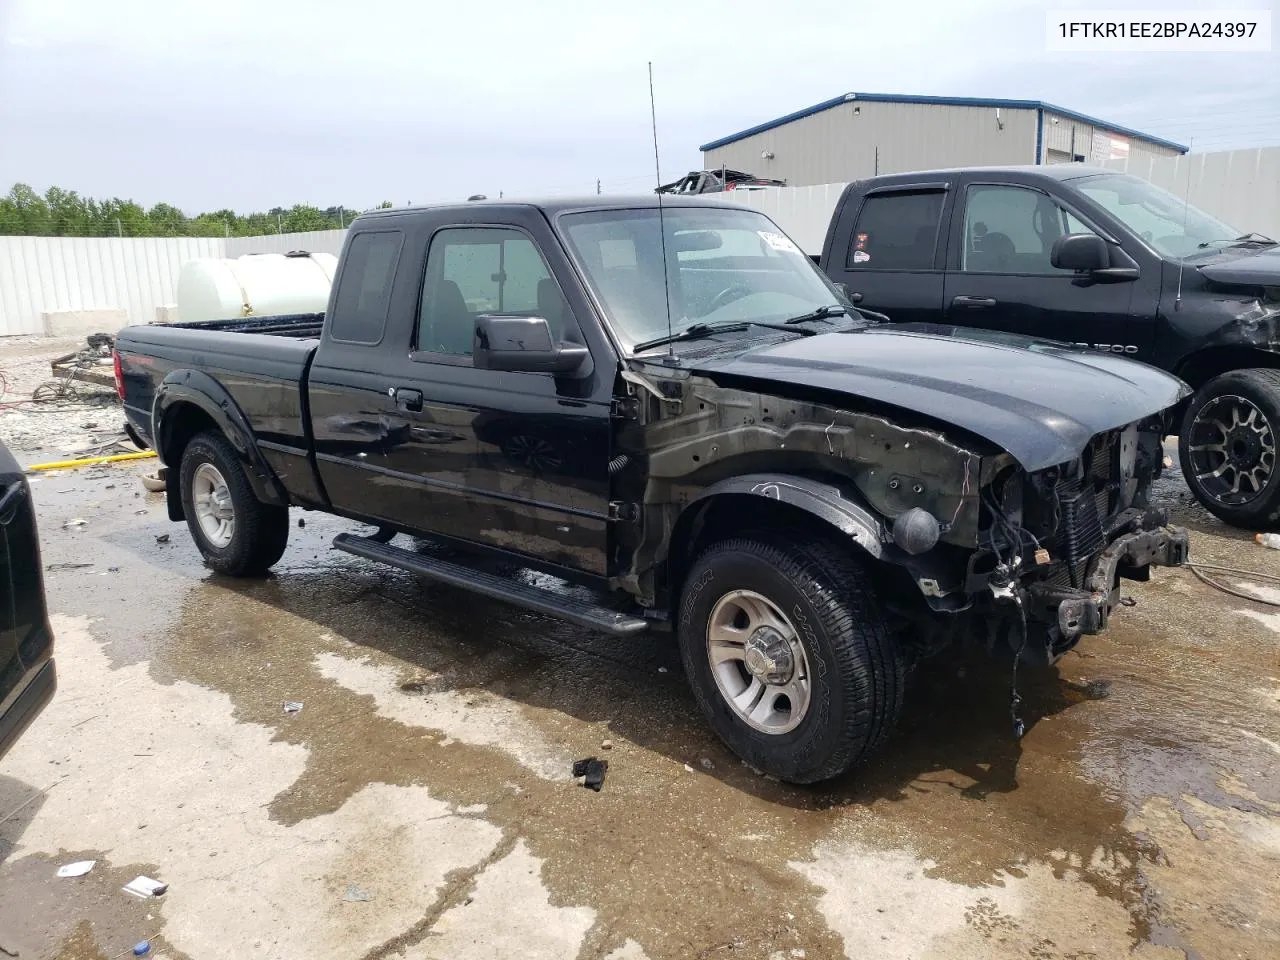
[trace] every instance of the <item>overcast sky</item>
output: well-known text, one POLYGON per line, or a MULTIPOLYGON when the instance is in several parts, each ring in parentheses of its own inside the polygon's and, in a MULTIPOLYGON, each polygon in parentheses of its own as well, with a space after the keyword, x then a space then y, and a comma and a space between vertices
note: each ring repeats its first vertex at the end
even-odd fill
POLYGON ((645 61, 654 61, 663 175, 670 179, 699 165, 699 144, 848 91, 1040 99, 1203 149, 1280 145, 1280 54, 1046 54, 1045 10, 1054 7, 1269 9, 1267 0, 1037 3, 1014 0, 929 0, 925 2, 826 2, 616 3, 569 0, 211 0, 0 0, 0 191, 19 180, 43 190, 54 183, 90 195, 172 202, 190 213, 227 206, 242 212, 299 202, 365 208, 376 203, 458 199, 472 193, 519 195, 594 192, 597 177, 609 192, 646 190, 654 180, 645 61))

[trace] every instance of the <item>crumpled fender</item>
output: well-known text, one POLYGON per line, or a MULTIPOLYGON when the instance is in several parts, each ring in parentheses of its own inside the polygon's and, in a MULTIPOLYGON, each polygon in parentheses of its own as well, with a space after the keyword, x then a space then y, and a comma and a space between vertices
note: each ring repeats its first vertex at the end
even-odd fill
POLYGON ((785 474, 759 473, 725 479, 704 489, 686 506, 686 511, 696 509, 699 503, 711 497, 726 494, 744 494, 776 500, 799 508, 840 530, 870 555, 878 559, 884 555, 886 543, 886 529, 878 517, 836 486, 808 478, 785 474))
MULTIPOLYGON (((154 446, 162 462, 174 472, 181 467, 172 457, 174 414, 183 404, 191 404, 207 414, 228 440, 237 453, 256 496, 265 503, 288 505, 289 499, 283 485, 262 456, 247 418, 223 385, 207 373, 195 370, 185 369, 172 371, 157 388, 153 402, 151 422, 154 446)), ((165 488, 170 518, 177 521, 184 518, 179 485, 175 474, 165 488)))

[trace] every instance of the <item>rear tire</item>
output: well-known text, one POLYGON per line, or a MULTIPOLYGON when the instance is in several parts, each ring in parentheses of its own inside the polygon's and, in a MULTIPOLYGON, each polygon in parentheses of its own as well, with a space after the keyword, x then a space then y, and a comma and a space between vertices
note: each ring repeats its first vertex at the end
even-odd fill
POLYGON ((207 565, 217 572, 236 577, 261 575, 280 559, 286 547, 289 533, 287 508, 261 502, 255 494, 236 452, 220 432, 208 431, 193 437, 184 451, 180 470, 181 496, 185 515, 191 534, 207 565))
POLYGON ((906 664, 886 625, 861 564, 847 552, 825 542, 790 545, 780 536, 764 534, 726 540, 710 546, 692 566, 681 601, 677 630, 683 661, 697 700, 715 731, 747 764, 790 783, 811 783, 837 776, 867 758, 887 738, 902 708, 906 664))
POLYGON ((1179 458, 1186 482, 1197 499, 1211 512, 1228 524, 1249 529, 1270 529, 1280 520, 1280 474, 1276 462, 1276 440, 1280 425, 1280 370, 1250 369, 1230 371, 1206 383, 1196 392, 1185 412, 1179 437, 1179 458))

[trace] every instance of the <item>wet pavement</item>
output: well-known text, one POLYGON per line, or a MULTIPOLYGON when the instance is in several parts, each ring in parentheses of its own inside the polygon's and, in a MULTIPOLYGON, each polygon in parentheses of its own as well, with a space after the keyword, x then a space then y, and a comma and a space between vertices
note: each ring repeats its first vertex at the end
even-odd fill
MULTIPOLYGON (((60 677, 57 699, 0 766, 0 944, 24 957, 116 958, 144 938, 165 958, 710 958, 1280 958, 1280 608, 1224 595, 1181 570, 1125 587, 1136 603, 1053 669, 1023 672, 1025 739, 1011 738, 1007 665, 969 656, 940 657, 915 671, 902 724, 877 759, 843 780, 797 789, 753 774, 711 736, 689 693, 670 637, 612 640, 330 551, 331 537, 355 524, 296 511, 289 552, 269 579, 232 581, 204 570, 184 526, 167 522, 162 497, 142 491, 145 463, 44 476, 35 483, 60 677), (600 794, 573 782, 571 761, 591 754, 610 761, 600 794), (139 873, 169 882, 167 895, 142 902, 119 891, 139 873), (87 858, 99 863, 82 879, 56 879, 57 865, 87 858)), ((1280 552, 1265 550, 1189 502, 1176 471, 1158 494, 1192 530, 1194 558, 1280 576, 1280 552)), ((1280 602, 1260 580, 1217 573, 1229 585, 1280 602)))

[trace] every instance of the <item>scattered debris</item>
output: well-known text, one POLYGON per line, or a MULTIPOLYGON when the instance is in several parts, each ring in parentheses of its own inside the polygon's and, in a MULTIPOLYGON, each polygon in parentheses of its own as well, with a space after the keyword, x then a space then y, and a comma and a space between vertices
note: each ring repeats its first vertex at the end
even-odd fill
POLYGON ((613 744, 612 740, 608 739, 602 740, 600 745, 602 749, 608 750, 613 748, 613 744))
POLYGON ((120 570, 119 566, 109 566, 107 569, 108 572, 113 573, 118 573, 120 570))
POLYGON ((400 684, 400 688, 403 692, 416 693, 421 693, 425 691, 431 679, 432 678, 419 674, 412 677, 408 680, 400 684))
POLYGON ((703 769, 707 771, 711 771, 715 769, 715 763, 709 758, 704 757, 700 759, 700 764, 703 769))
POLYGON ((96 864, 96 860, 87 860, 70 863, 58 868, 56 875, 61 878, 71 878, 83 876, 90 872, 96 864))
POLYGON ((159 471, 155 474, 146 474, 141 477, 141 482, 145 489, 151 492, 162 492, 166 490, 167 482, 162 472, 159 471))
POLYGON ((0 953, 2 953, 9 957, 16 958, 20 956, 20 954, 18 950, 11 949, 3 944, 0 944, 0 953))
POLYGON ((1255 541, 1265 547, 1272 549, 1280 549, 1280 534, 1274 533, 1259 533, 1255 535, 1255 541))
POLYGON ((66 563, 52 563, 47 565, 45 569, 49 572, 65 571, 89 568, 95 565, 90 562, 68 562, 66 563))
POLYGON ((73 518, 66 521, 62 526, 65 529, 87 525, 87 521, 82 518, 73 518))
POLYGON ((690 765, 686 763, 683 766, 685 771, 689 773, 694 773, 694 768, 690 765))
POLYGON ((168 884, 145 876, 138 876, 123 887, 123 891, 140 898, 144 899, 161 896, 168 890, 168 884))
POLYGON ((342 899, 349 902, 368 902, 374 899, 373 894, 369 891, 363 889, 353 882, 347 886, 342 899))
POLYGON ((297 525, 300 528, 305 528, 305 518, 300 517, 298 520, 297 525))
POLYGON ((1128 607, 1133 607, 1137 605, 1137 600, 1133 597, 1129 596, 1125 596, 1120 599, 1120 605, 1128 607))
POLYGON ((167 544, 170 540, 170 535, 166 533, 166 534, 157 535, 155 538, 156 544, 167 544))
POLYGON ((1173 468, 1173 461, 1171 456, 1165 456, 1163 460, 1163 464, 1164 468, 1169 469, 1173 468))
POLYGON ((572 772, 575 778, 584 777, 583 786, 599 792, 602 788, 609 765, 608 761, 599 759, 595 757, 590 757, 574 762, 572 772))
POLYGON ((297 714, 303 709, 304 703, 300 701, 285 701, 283 704, 283 712, 287 714, 297 714))
POLYGON ((145 956, 149 953, 151 948, 149 942, 144 940, 133 946, 132 952, 135 957, 140 957, 145 956))
POLYGON ((668 667, 661 666, 657 668, 657 672, 661 674, 669 673, 668 667))

